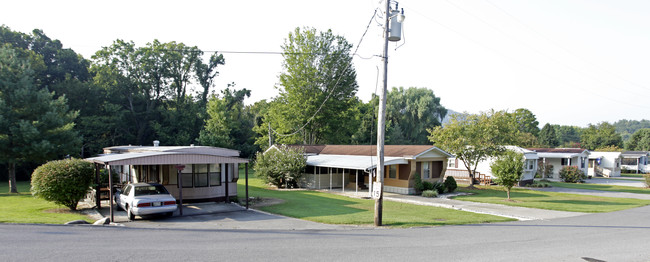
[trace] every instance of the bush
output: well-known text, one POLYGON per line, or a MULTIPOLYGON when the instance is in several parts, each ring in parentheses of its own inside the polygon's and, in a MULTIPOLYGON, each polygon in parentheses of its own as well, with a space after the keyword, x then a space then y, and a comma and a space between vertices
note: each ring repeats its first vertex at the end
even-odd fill
POLYGON ((646 173, 647 174, 643 174, 644 180, 646 187, 650 188, 650 174, 646 173))
POLYGON ((549 182, 547 181, 543 181, 544 180, 540 181, 535 181, 531 184, 528 185, 528 187, 540 188, 544 188, 549 187, 551 186, 549 182))
POLYGON ((424 186, 419 173, 415 173, 414 176, 414 188, 416 192, 416 194, 418 194, 425 190, 424 187, 424 186))
POLYGON ((306 164, 306 159, 300 149, 291 148, 286 146, 281 146, 274 150, 270 150, 265 153, 258 152, 256 156, 256 160, 253 168, 258 176, 267 183, 275 186, 279 188, 284 187, 297 187, 297 183, 302 175, 306 164))
POLYGON ((574 166, 566 166, 561 169, 559 174, 560 178, 561 179, 565 182, 570 183, 575 183, 584 182, 584 181, 587 177, 582 170, 578 169, 578 167, 574 166))
POLYGON ((423 186, 423 191, 430 190, 434 190, 434 184, 430 182, 426 181, 424 181, 422 182, 423 186))
POLYGON ((439 195, 444 193, 446 188, 444 183, 439 181, 438 181, 434 183, 433 184, 433 189, 437 191, 439 195))
POLYGON ((438 192, 433 190, 426 190, 422 192, 422 196, 425 197, 431 198, 438 197, 438 192))
POLYGON ((94 167, 92 163, 78 159, 68 159, 64 160, 51 161, 44 164, 35 169, 32 175, 31 186, 31 191, 33 196, 68 207, 72 210, 76 210, 78 202, 83 199, 93 182, 94 174, 94 167))
POLYGON ((457 187, 457 184, 454 177, 450 176, 447 176, 444 182, 445 187, 446 187, 448 192, 451 193, 453 193, 457 187))

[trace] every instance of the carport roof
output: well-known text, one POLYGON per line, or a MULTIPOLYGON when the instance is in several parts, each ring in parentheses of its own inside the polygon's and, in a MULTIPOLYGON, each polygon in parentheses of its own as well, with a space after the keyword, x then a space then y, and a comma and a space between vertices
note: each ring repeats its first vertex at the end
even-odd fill
MULTIPOLYGON (((321 167, 341 168, 363 170, 368 170, 373 169, 377 166, 378 161, 376 156, 365 156, 343 155, 313 155, 307 157, 307 165, 321 167)), ((384 166, 400 164, 407 164, 409 161, 401 157, 384 157, 384 166)))
POLYGON ((160 165, 191 164, 205 164, 228 163, 248 163, 248 159, 226 156, 210 154, 190 153, 184 152, 132 152, 134 153, 110 154, 84 159, 86 160, 95 163, 107 165, 160 165))

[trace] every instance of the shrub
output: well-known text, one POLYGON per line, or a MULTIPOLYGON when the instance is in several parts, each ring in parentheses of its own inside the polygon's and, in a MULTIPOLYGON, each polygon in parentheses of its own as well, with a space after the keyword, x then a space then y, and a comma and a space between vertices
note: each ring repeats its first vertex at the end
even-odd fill
POLYGON ((270 150, 265 153, 259 152, 257 153, 254 167, 253 167, 259 177, 267 183, 271 184, 279 188, 282 187, 296 187, 298 179, 299 180, 306 165, 306 159, 300 149, 291 148, 286 146, 281 146, 274 150, 270 150))
POLYGON ((457 187, 457 184, 454 177, 450 176, 447 176, 444 182, 445 187, 446 187, 448 192, 451 193, 453 193, 457 187))
POLYGON ((438 197, 438 192, 433 190, 426 190, 422 192, 422 196, 425 197, 431 198, 436 197, 438 197))
POLYGON ((414 176, 414 188, 416 192, 417 195, 423 191, 424 191, 424 186, 419 173, 415 173, 414 176))
POLYGON ((422 182, 423 186, 423 191, 430 190, 434 190, 434 184, 430 182, 426 181, 424 181, 422 182))
POLYGON ((67 159, 63 160, 51 161, 44 164, 35 169, 32 175, 31 186, 31 191, 34 196, 69 208, 75 210, 79 201, 83 199, 93 182, 94 174, 94 167, 92 163, 78 159, 67 159))
POLYGON ((549 182, 547 181, 534 181, 533 183, 528 185, 528 187, 540 188, 544 188, 549 187, 551 186, 549 182))
POLYGON ((650 174, 646 173, 644 175, 643 173, 644 180, 646 187, 650 188, 650 174))
POLYGON ((584 182, 584 181, 587 177, 582 170, 578 169, 578 167, 574 166, 566 166, 561 169, 559 174, 560 178, 561 179, 565 182, 569 183, 573 183, 584 182))
POLYGON ((444 183, 439 181, 438 181, 434 183, 433 184, 433 189, 437 191, 439 195, 444 193, 446 188, 444 183))

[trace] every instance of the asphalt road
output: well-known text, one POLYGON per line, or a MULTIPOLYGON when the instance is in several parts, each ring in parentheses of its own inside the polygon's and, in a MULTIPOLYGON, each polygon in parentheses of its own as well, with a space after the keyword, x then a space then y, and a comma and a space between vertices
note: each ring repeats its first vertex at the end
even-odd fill
POLYGON ((242 229, 235 230, 125 227, 45 225, 22 225, 0 224, 0 261, 244 261, 413 261, 417 260, 428 261, 650 261, 650 224, 650 206, 623 211, 549 220, 522 221, 505 223, 401 229, 344 227, 318 230, 265 230, 242 229))

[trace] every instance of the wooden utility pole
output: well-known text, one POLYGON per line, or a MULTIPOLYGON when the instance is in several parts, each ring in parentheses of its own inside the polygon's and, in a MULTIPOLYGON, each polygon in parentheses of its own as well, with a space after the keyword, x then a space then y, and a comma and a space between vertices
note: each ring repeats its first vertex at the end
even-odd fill
POLYGON ((386 106, 387 80, 388 52, 388 38, 389 34, 390 10, 390 0, 386 0, 385 24, 384 33, 384 45, 383 60, 384 64, 383 81, 383 86, 379 96, 378 128, 377 137, 377 155, 378 161, 376 169, 376 178, 379 188, 379 196, 375 199, 375 203, 374 226, 382 226, 383 196, 383 178, 385 173, 384 160, 384 148, 385 128, 386 106))

